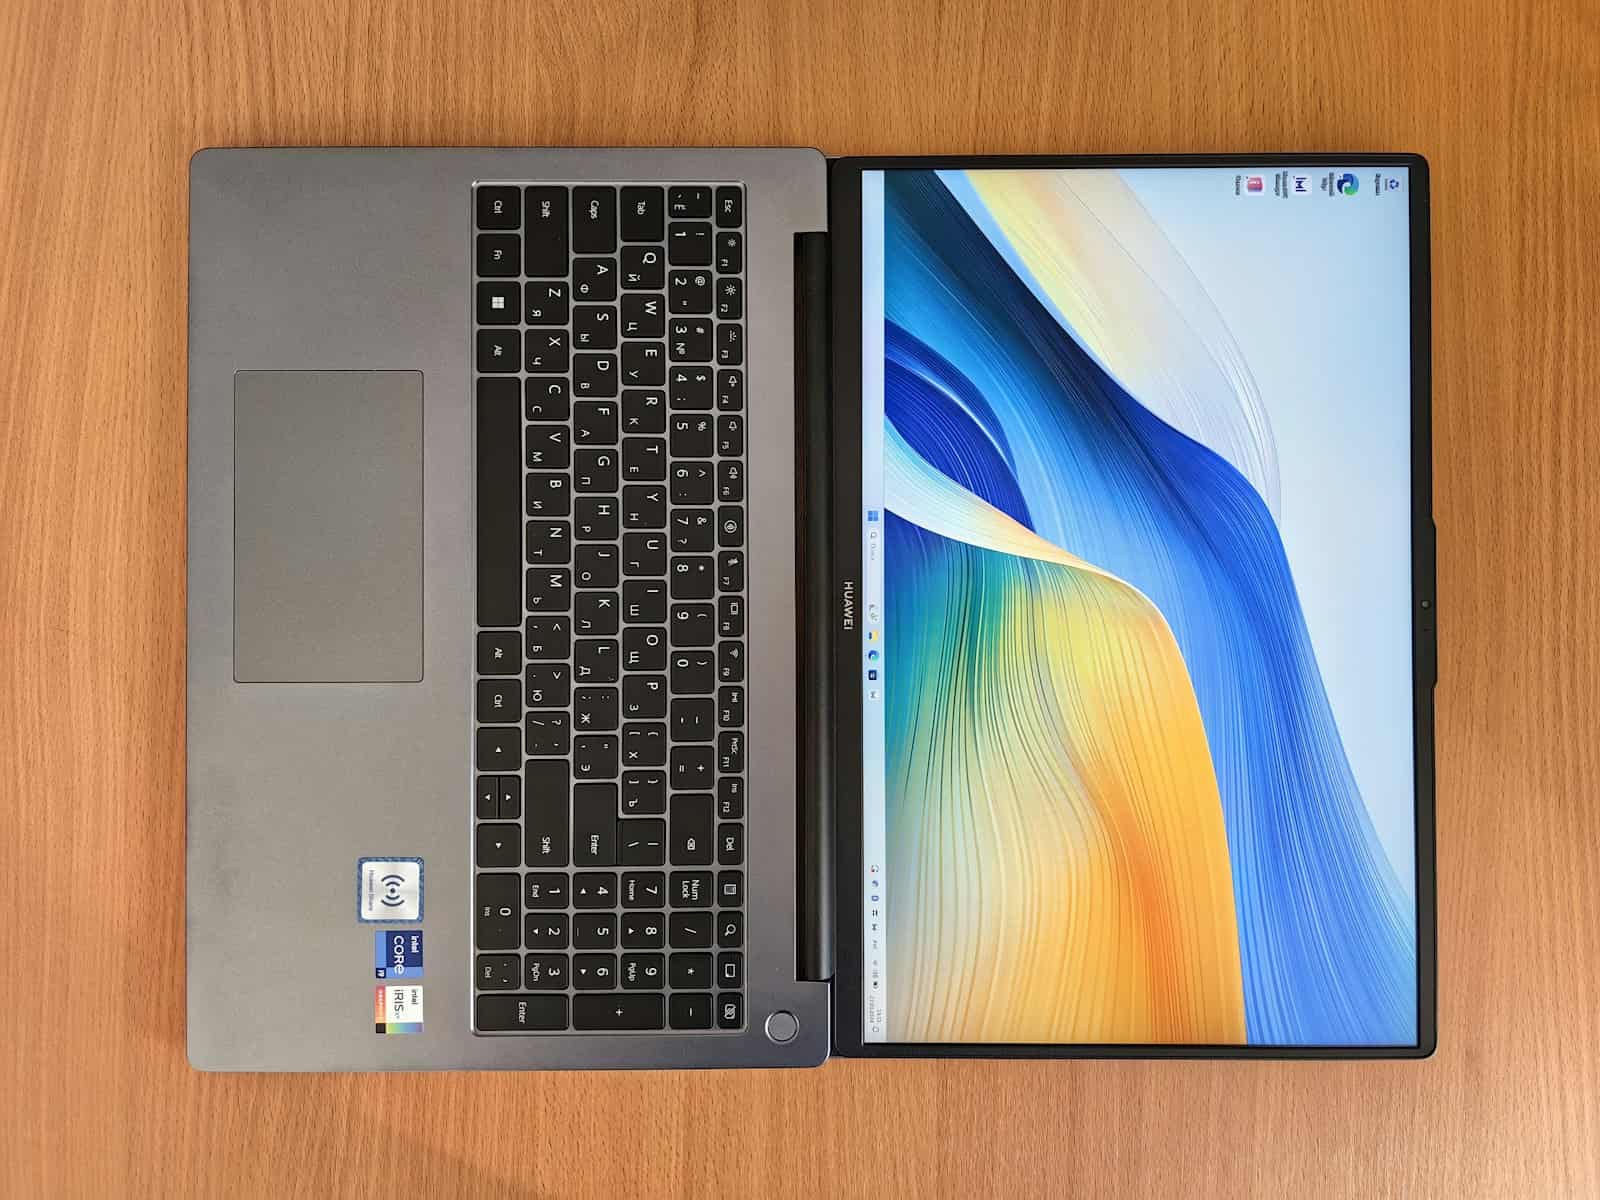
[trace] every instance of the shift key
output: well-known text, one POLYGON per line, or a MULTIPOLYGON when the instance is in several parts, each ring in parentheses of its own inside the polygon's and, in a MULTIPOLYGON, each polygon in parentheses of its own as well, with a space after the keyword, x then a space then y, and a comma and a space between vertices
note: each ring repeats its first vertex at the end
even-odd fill
POLYGON ((570 765, 566 759, 528 759, 524 769, 524 824, 526 865, 539 868, 568 866, 570 818, 570 765))

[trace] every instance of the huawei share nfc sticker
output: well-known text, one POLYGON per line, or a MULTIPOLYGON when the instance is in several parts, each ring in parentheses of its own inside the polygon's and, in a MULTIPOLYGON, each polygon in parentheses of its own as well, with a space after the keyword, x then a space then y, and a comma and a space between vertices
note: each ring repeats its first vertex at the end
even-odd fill
POLYGON ((418 858, 360 858, 358 862, 358 919, 363 922, 388 922, 419 921, 422 916, 422 860, 418 858))

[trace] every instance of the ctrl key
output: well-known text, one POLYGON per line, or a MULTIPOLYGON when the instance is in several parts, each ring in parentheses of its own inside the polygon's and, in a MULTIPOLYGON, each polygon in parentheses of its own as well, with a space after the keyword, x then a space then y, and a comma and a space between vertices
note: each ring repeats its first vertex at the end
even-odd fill
POLYGON ((507 994, 479 995, 476 1002, 476 1029, 481 1032, 522 1031, 528 1032, 565 1030, 567 1026, 567 997, 562 994, 507 994))

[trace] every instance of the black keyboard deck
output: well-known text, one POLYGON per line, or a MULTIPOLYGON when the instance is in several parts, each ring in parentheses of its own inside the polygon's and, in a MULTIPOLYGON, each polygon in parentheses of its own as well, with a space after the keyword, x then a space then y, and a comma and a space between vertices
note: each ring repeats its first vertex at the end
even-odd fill
POLYGON ((474 838, 475 1027, 479 1032, 730 1031, 744 1028, 745 666, 744 190, 738 184, 536 185, 485 183, 474 187, 477 588, 474 838))

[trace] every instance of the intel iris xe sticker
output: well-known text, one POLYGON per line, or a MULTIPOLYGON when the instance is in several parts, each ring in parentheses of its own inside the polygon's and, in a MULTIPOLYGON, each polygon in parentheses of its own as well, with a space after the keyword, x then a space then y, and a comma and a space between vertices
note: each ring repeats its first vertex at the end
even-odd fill
POLYGON ((423 932, 419 930, 383 930, 374 932, 375 952, 375 975, 377 979, 415 980, 423 975, 423 932))
POLYGON ((389 985, 378 985, 375 989, 375 1031, 380 1034, 417 1034, 423 1031, 423 988, 419 985, 389 985))
POLYGON ((418 858, 359 858, 358 863, 358 920, 369 923, 413 922, 422 920, 422 860, 418 858))

